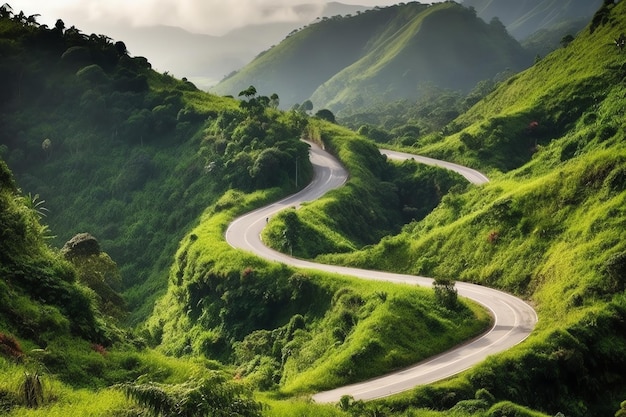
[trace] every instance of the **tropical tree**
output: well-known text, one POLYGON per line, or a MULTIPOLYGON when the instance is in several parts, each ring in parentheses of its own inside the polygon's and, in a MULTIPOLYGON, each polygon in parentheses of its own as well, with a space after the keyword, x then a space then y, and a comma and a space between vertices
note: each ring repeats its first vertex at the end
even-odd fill
POLYGON ((238 95, 239 97, 244 96, 248 99, 252 98, 252 97, 256 96, 257 92, 256 88, 255 87, 251 85, 246 89, 241 91, 238 95))
POLYGON ((303 112, 307 113, 313 110, 313 102, 312 104, 311 100, 306 100, 300 105, 299 110, 303 111, 303 112))

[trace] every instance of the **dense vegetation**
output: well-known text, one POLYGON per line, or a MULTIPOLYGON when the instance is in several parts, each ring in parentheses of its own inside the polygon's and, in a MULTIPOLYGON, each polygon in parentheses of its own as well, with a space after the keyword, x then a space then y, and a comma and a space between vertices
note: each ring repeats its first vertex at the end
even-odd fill
POLYGON ((77 233, 88 232, 97 237, 106 252, 120 265, 123 286, 134 323, 147 316, 156 297, 165 290, 164 279, 178 241, 206 206, 212 203, 229 187, 246 190, 281 186, 285 192, 294 190, 293 161, 299 157, 301 184, 310 176, 306 146, 298 141, 304 117, 295 112, 286 114, 275 111, 278 97, 270 98, 248 91, 240 103, 202 93, 191 84, 153 71, 145 58, 129 56, 122 42, 113 43, 104 35, 84 35, 75 27, 67 28, 61 20, 53 29, 42 27, 17 14, 12 18, 0 19, 0 95, 0 118, 3 128, 0 134, 0 153, 15 173, 21 188, 44 200, 53 241, 58 247, 77 233))
MULTIPOLYGON (((374 376, 440 352, 482 331, 490 320, 480 308, 460 303, 454 311, 440 305, 430 291, 362 283, 295 271, 234 252, 222 240, 223 227, 235 215, 293 190, 294 160, 299 159, 299 180, 305 184, 311 174, 306 145, 298 140, 303 131, 320 141, 315 132, 333 129, 322 112, 307 131, 308 117, 302 111, 277 112, 278 96, 259 96, 253 86, 242 90, 239 102, 198 92, 191 83, 153 72, 144 57, 130 58, 122 42, 114 43, 104 35, 86 36, 58 21, 54 29, 36 25, 36 17, 14 14, 4 5, 0 22, 3 84, 0 116, 3 122, 2 153, 17 175, 18 189, 7 166, 2 162, 2 320, 0 324, 0 409, 13 415, 140 415, 154 413, 197 415, 213 410, 257 416, 262 410, 239 379, 258 389, 300 393, 374 376), (136 332, 125 326, 128 313, 132 323, 145 317, 166 281, 163 277, 176 243, 188 231, 175 258, 167 293, 148 322, 136 332), (368 336, 372 328, 384 328, 388 322, 398 322, 374 341, 368 336), (423 317, 422 321, 407 326, 406 315, 423 317), (187 357, 178 361, 156 352, 150 345, 169 355, 187 357), (198 227, 190 229, 206 205, 198 227), (21 189, 35 192, 23 196, 21 189), (334 349, 319 349, 331 343, 334 349)), ((358 237, 359 242, 373 243, 419 210, 415 202, 400 193, 409 191, 416 168, 389 169, 373 147, 345 130, 345 144, 333 147, 358 145, 349 158, 358 158, 359 149, 376 158, 365 161, 355 178, 374 180, 382 173, 392 182, 398 173, 398 187, 364 199, 389 217, 374 233, 358 237), (401 203, 413 205, 403 213, 401 203)), ((432 206, 442 195, 427 190, 432 206)), ((440 174, 427 171, 423 176, 426 182, 440 174)), ((444 175, 445 182, 459 181, 444 175)))
POLYGON ((541 320, 535 334, 523 345, 489 361, 453 381, 435 388, 425 387, 397 400, 382 402, 379 407, 396 410, 412 406, 449 410, 488 410, 495 402, 507 400, 549 413, 561 412, 568 416, 613 414, 626 395, 624 348, 626 253, 625 239, 626 157, 624 114, 624 53, 616 42, 624 31, 625 3, 605 2, 586 29, 571 43, 538 62, 535 66, 503 83, 496 90, 453 122, 453 134, 438 142, 418 140, 414 150, 487 169, 493 181, 480 189, 448 193, 439 207, 423 220, 407 225, 401 234, 383 239, 380 244, 349 254, 318 257, 322 261, 442 277, 455 277, 507 290, 531 299, 536 305, 541 320), (477 396, 481 389, 490 392, 489 401, 477 396))
MULTIPOLYGON (((511 77, 436 134, 405 133, 396 145, 489 170, 492 182, 477 189, 459 185, 457 177, 408 163, 391 167, 361 135, 297 111, 276 112, 277 97, 259 96, 253 87, 243 89, 240 101, 203 94, 188 83, 151 71, 145 59, 128 57, 124 47, 97 36, 87 38, 59 23, 56 28, 36 27, 32 17, 3 12, 0 20, 2 155, 9 165, 0 162, 0 269, 0 412, 12 415, 101 415, 192 414, 228 412, 244 415, 399 416, 481 416, 610 415, 626 408, 626 327, 626 127, 624 123, 624 52, 617 42, 625 31, 626 3, 606 1, 582 34, 523 73, 511 77), (438 303, 432 292, 411 287, 374 284, 287 268, 232 249, 222 240, 226 225, 237 215, 292 191, 293 158, 303 161, 306 147, 296 140, 302 135, 325 144, 351 171, 347 187, 272 220, 266 236, 284 250, 332 262, 466 280, 505 289, 534 303, 541 319, 533 335, 521 345, 447 381, 367 404, 344 397, 338 406, 316 406, 299 399, 309 392, 372 376, 431 355, 479 332, 489 319, 470 303, 451 311, 438 303), (143 326, 131 331, 121 323, 125 308, 116 291, 145 281, 149 288, 168 288, 143 326), (53 248, 85 229, 101 237, 101 249, 80 259, 53 248), (136 225, 134 235, 106 233, 106 228, 136 225), (300 239, 281 240, 281 230, 296 226, 300 239), (75 111, 99 102, 98 112, 75 116, 75 111), (133 254, 146 253, 146 267, 133 266, 133 254), (148 123, 130 134, 136 116, 148 123), (410 221, 397 235, 380 238, 410 221), (153 239, 163 244, 154 255, 153 239), (241 382, 256 390, 255 398, 241 382), (154 228, 144 240, 145 227, 154 228)), ((133 314, 141 310, 135 292, 126 292, 133 314)), ((302 179, 311 173, 303 163, 302 179)))

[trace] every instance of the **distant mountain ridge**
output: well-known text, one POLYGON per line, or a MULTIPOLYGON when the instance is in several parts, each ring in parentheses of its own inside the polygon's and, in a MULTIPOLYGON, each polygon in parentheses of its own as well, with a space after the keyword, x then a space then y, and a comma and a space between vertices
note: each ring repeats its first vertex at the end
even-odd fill
POLYGON ((297 21, 278 22, 243 26, 220 36, 189 32, 183 28, 160 25, 156 26, 134 27, 129 24, 101 25, 94 28, 98 33, 105 33, 117 40, 123 40, 131 53, 135 55, 150 57, 150 61, 157 70, 162 72, 166 71, 180 78, 185 77, 204 90, 213 85, 233 71, 242 67, 262 51, 279 42, 295 29, 303 27, 319 18, 350 14, 365 10, 368 7, 349 5, 338 2, 330 2, 323 5, 312 3, 305 3, 291 6, 292 14, 297 17, 297 21))
POLYGON ((532 63, 520 44, 510 37, 502 25, 485 23, 470 10, 454 2, 439 3, 430 5, 414 2, 367 11, 350 17, 338 19, 325 19, 298 32, 254 60, 235 75, 224 80, 212 89, 219 94, 235 94, 253 84, 264 94, 278 93, 284 108, 311 98, 317 108, 328 107, 335 112, 348 105, 361 106, 373 97, 394 100, 400 98, 417 98, 419 87, 433 84, 445 88, 469 90, 480 80, 491 78, 506 69, 521 70, 532 63))

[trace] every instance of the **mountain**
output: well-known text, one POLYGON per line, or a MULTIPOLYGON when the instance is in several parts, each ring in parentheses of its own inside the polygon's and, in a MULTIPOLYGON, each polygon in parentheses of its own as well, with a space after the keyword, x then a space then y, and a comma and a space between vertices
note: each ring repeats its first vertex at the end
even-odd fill
MULTIPOLYGON (((347 255, 330 254, 316 258, 320 262, 446 278, 450 277, 503 289, 525 297, 536 309, 540 320, 535 332, 520 346, 436 387, 420 387, 407 396, 377 404, 378 408, 435 408, 445 415, 464 411, 472 415, 533 415, 528 408, 550 415, 587 416, 624 415, 626 392, 626 296, 626 130, 623 122, 625 69, 623 47, 616 46, 615 40, 623 38, 626 2, 607 2, 594 14, 590 22, 572 42, 545 57, 525 71, 500 84, 498 88, 450 124, 451 133, 421 137, 411 151, 476 167, 490 174, 491 182, 477 189, 452 191, 426 219, 409 224, 400 234, 383 239, 380 243, 347 255)), ((333 216, 320 205, 311 205, 298 215, 307 228, 309 211, 315 213, 315 228, 325 228, 318 220, 333 216)))
POLYGON ((452 1, 431 6, 413 2, 365 12, 350 17, 325 19, 294 34, 273 48, 258 57, 238 72, 211 89, 218 94, 236 94, 250 85, 255 85, 260 91, 279 94, 283 108, 312 98, 317 108, 327 107, 336 112, 346 105, 359 105, 374 97, 390 100, 401 98, 416 98, 419 94, 419 87, 434 84, 444 88, 467 90, 480 80, 491 78, 498 73, 507 69, 519 70, 529 65, 530 60, 519 44, 509 36, 500 24, 487 25, 468 10, 452 1))
POLYGON ((473 7, 481 18, 488 21, 496 17, 504 24, 511 35, 517 39, 522 40, 540 30, 549 30, 557 25, 573 21, 585 20, 588 22, 591 17, 602 4, 602 0, 521 0, 513 2, 506 0, 463 0, 463 5, 467 7, 473 7))
MULTIPOLYGON (((179 78, 185 77, 202 89, 208 89, 232 72, 242 67, 260 53, 278 43, 294 30, 310 24, 317 18, 356 13, 367 7, 348 5, 337 2, 330 2, 322 5, 311 3, 307 3, 290 6, 281 6, 280 11, 291 16, 290 20, 242 26, 222 35, 211 35, 203 33, 193 33, 179 27, 161 26, 134 26, 124 22, 119 22, 113 25, 95 23, 91 30, 97 33, 104 33, 116 40, 123 40, 133 55, 149 57, 155 69, 162 72, 166 71, 179 78)), ((209 33, 211 28, 205 28, 209 33)))
POLYGON ((278 112, 270 99, 249 89, 240 101, 199 92, 192 84, 151 70, 147 59, 127 56, 123 46, 103 37, 85 37, 71 29, 39 27, 0 8, 0 237, 0 410, 9 415, 122 415, 223 413, 259 417, 263 411, 278 415, 499 416, 623 416, 626 411, 626 173, 626 130, 623 122, 625 73, 623 44, 626 3, 606 1, 575 39, 502 83, 443 130, 423 137, 416 133, 410 150, 474 166, 488 172, 491 182, 479 187, 466 187, 449 174, 412 163, 391 164, 360 134, 299 111, 278 112), (294 160, 305 166, 307 147, 298 140, 301 136, 324 143, 351 171, 346 186, 269 221, 277 248, 304 255, 322 253, 318 260, 443 278, 468 281, 502 289, 525 298, 538 312, 539 323, 525 342, 443 382, 417 387, 407 394, 369 403, 343 398, 339 406, 316 406, 305 397, 311 391, 380 373, 458 342, 458 334, 477 324, 477 308, 452 310, 438 303, 432 292, 405 285, 383 285, 293 269, 232 249, 224 240, 225 226, 235 215, 273 201, 293 189, 294 160), (96 306, 97 295, 80 278, 101 279, 97 270, 85 278, 67 258, 49 231, 71 235, 83 228, 97 231, 128 284, 146 282, 148 288, 125 295, 148 305, 149 320, 137 329, 120 329, 96 306), (393 213, 414 219, 376 244, 367 235, 393 213), (243 398, 241 381, 263 392, 257 396, 270 403, 264 410, 243 398), (416 218, 426 190, 437 208, 416 218), (238 404, 249 411, 241 413, 226 408, 238 404), (217 403, 222 409, 206 411, 207 402, 217 403), (215 369, 226 369, 224 378, 215 378, 215 369))

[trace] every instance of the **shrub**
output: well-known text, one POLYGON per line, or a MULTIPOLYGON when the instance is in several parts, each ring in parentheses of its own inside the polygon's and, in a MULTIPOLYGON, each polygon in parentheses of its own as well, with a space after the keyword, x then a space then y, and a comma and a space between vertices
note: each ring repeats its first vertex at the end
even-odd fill
POLYGON ((455 283, 452 279, 438 278, 433 283, 433 288, 435 293, 435 297, 438 303, 447 308, 453 310, 458 307, 457 291, 455 287, 455 283))
POLYGON ((19 388, 19 396, 22 402, 26 407, 33 408, 37 408, 42 405, 44 400, 43 387, 39 373, 33 373, 25 372, 23 380, 19 388))

